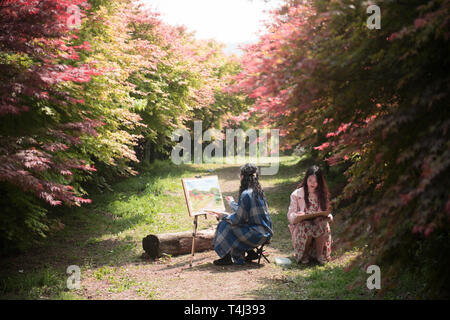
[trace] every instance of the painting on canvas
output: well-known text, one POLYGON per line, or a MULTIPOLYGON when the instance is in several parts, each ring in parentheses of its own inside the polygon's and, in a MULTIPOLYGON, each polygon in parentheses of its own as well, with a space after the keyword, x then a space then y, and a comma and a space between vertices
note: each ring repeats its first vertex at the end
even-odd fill
POLYGON ((186 178, 182 179, 185 196, 190 216, 193 216, 206 213, 203 210, 215 210, 224 211, 225 207, 220 189, 218 177, 216 176, 206 176, 208 177, 194 178, 186 178))

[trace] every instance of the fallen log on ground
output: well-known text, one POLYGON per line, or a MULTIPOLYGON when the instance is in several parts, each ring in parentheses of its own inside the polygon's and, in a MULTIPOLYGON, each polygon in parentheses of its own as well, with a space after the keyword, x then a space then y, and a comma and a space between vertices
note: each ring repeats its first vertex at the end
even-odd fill
MULTIPOLYGON (((172 255, 172 256, 191 253, 192 247, 192 241, 193 231, 186 231, 184 232, 150 235, 146 236, 142 241, 143 249, 150 258, 154 259, 160 257, 164 254, 172 255)), ((214 249, 213 248, 213 244, 215 229, 208 229, 204 230, 198 230, 195 239, 195 252, 200 252, 214 249)))

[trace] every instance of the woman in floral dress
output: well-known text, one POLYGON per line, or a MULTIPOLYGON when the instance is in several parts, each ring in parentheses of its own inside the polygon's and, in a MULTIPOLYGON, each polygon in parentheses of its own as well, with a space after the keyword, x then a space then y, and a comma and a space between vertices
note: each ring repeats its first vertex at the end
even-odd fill
POLYGON ((298 218, 303 215, 328 210, 330 206, 328 189, 320 168, 317 166, 313 166, 307 170, 304 180, 290 196, 290 204, 288 212, 289 229, 291 233, 294 250, 294 254, 296 261, 304 264, 309 263, 310 258, 314 258, 321 266, 330 260, 331 248, 332 240, 329 222, 334 218, 329 213, 328 217, 320 217, 302 221, 298 218))

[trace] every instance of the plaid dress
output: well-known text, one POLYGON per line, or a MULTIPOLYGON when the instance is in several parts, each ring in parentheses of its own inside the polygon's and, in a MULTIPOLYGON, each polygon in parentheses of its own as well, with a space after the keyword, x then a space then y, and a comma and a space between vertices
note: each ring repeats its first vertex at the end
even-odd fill
POLYGON ((242 264, 245 262, 244 257, 245 252, 251 249, 259 246, 271 238, 273 234, 271 217, 270 217, 267 206, 262 199, 253 195, 253 190, 250 188, 242 192, 238 203, 233 201, 230 205, 235 213, 224 217, 217 227, 214 242, 214 249, 221 259, 230 252, 235 264, 242 264))

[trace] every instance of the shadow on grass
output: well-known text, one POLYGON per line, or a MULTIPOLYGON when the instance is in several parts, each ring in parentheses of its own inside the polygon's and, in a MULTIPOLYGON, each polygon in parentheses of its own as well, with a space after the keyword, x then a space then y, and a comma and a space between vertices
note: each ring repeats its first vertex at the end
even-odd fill
POLYGON ((365 273, 356 268, 349 271, 345 271, 345 266, 329 264, 325 266, 320 266, 316 264, 299 265, 294 262, 291 266, 283 269, 281 278, 264 278, 260 280, 263 286, 261 289, 255 290, 249 293, 260 299, 289 300, 319 299, 334 300, 348 300, 373 299, 375 294, 366 288, 365 283, 365 273))

